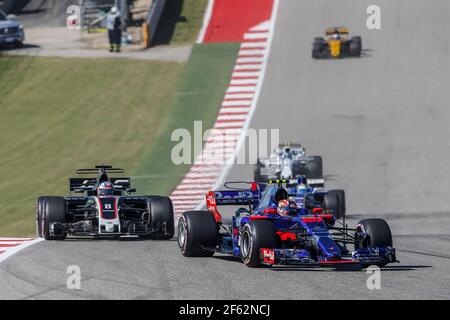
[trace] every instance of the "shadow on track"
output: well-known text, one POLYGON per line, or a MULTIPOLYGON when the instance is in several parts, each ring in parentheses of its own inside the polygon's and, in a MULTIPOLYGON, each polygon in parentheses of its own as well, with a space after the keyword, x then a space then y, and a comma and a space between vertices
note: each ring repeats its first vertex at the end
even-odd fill
POLYGON ((5 52, 10 51, 14 51, 28 49, 40 49, 40 46, 32 44, 23 44, 22 46, 18 47, 11 45, 6 45, 0 46, 0 53, 1 51, 5 52))
POLYGON ((184 0, 172 0, 167 2, 164 9, 161 19, 158 25, 154 40, 152 42, 152 46, 164 45, 168 45, 171 41, 174 34, 175 28, 177 23, 183 23, 187 22, 187 18, 181 15, 184 3, 184 0))

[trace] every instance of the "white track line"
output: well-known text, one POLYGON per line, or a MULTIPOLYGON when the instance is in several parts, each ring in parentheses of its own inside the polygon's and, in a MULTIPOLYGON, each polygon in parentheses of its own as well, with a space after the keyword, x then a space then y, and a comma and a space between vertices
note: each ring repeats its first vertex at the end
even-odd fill
POLYGON ((253 57, 249 58, 238 58, 237 61, 238 64, 258 63, 263 63, 264 59, 263 57, 253 57))
POLYGON ((236 93, 228 93, 225 95, 225 99, 229 100, 232 99, 241 99, 245 98, 248 99, 253 99, 254 95, 255 94, 249 93, 251 94, 243 94, 238 92, 236 93))
POLYGON ((264 41, 262 42, 246 42, 242 43, 241 48, 241 50, 249 48, 265 48, 267 47, 267 43, 264 41))
POLYGON ((244 35, 244 40, 262 39, 267 39, 269 34, 268 32, 257 32, 253 33, 248 33, 244 35))
POLYGON ((214 6, 214 0, 209 0, 207 6, 203 20, 203 22, 202 27, 198 35, 197 42, 198 43, 200 44, 204 42, 204 38, 210 22, 214 6))
POLYGON ((235 71, 244 70, 261 71, 261 64, 259 63, 257 64, 239 64, 235 65, 233 70, 235 71))
MULTIPOLYGON (((40 238, 31 240, 27 238, 20 244, 16 246, 12 247, 1 247, 0 245, 0 251, 3 253, 0 253, 0 262, 4 261, 5 260, 11 256, 26 248, 39 242, 43 241, 44 240, 40 238)), ((17 240, 21 238, 11 238, 17 240)), ((3 240, 6 238, 2 238, 3 240)))

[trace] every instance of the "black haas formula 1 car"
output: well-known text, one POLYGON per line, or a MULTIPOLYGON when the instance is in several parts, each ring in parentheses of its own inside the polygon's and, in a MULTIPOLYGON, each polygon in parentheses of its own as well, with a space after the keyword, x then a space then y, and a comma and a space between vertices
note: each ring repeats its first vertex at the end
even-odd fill
POLYGON ((362 41, 360 36, 349 38, 349 32, 347 28, 343 27, 333 27, 329 28, 325 31, 326 39, 319 37, 314 39, 312 53, 312 57, 316 59, 336 58, 351 57, 358 57, 361 55, 362 47, 362 41))
POLYGON ((42 196, 38 198, 36 208, 36 215, 37 235, 48 240, 64 240, 68 235, 79 236, 110 237, 117 237, 125 235, 139 236, 145 238, 170 239, 174 234, 174 218, 172 202, 168 197, 156 196, 131 196, 136 190, 130 188, 130 177, 117 178, 109 177, 110 173, 123 173, 123 169, 102 165, 91 169, 78 169, 75 173, 85 175, 96 174, 97 177, 69 178, 70 196, 63 197, 57 196, 42 196), (80 196, 73 196, 72 193, 80 193, 80 196))

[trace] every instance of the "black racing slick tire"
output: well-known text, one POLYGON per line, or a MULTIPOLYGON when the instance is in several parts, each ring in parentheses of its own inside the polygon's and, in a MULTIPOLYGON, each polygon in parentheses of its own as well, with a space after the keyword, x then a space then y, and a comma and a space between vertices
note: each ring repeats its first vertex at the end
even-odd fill
POLYGON ((168 240, 174 237, 174 218, 173 205, 171 199, 167 197, 159 196, 152 196, 149 202, 150 216, 150 222, 158 229, 153 233, 148 236, 154 239, 168 240))
POLYGON ((331 190, 327 192, 329 193, 327 194, 334 194, 337 196, 339 204, 340 210, 340 214, 341 214, 340 218, 341 218, 345 215, 346 211, 346 207, 345 192, 344 190, 331 190))
POLYGON ((304 162, 296 160, 294 160, 292 166, 292 176, 293 178, 297 178, 300 176, 306 175, 307 177, 307 170, 305 165, 304 162))
POLYGON ((362 42, 361 37, 357 36, 359 37, 354 37, 351 39, 350 46, 350 55, 356 57, 360 57, 362 48, 362 42))
POLYGON ((320 156, 312 156, 308 158, 306 166, 307 178, 310 179, 323 179, 323 170, 322 157, 320 156))
POLYGON ((361 220, 358 224, 363 226, 363 230, 368 236, 365 242, 365 247, 392 247, 393 243, 392 234, 389 226, 384 219, 376 218, 367 219, 361 220))
POLYGON ((260 248, 274 249, 278 247, 278 242, 274 226, 272 221, 257 220, 247 222, 242 228, 240 236, 240 243, 241 259, 247 267, 257 267, 261 266, 260 248))
POLYGON ((323 58, 321 57, 323 56, 322 49, 322 45, 320 43, 316 43, 316 41, 313 45, 312 54, 312 58, 317 59, 323 58))
POLYGON ((341 211, 341 207, 339 201, 338 195, 334 193, 326 193, 324 197, 324 206, 327 211, 331 211, 336 219, 340 219, 343 215, 341 211))
POLYGON ((352 37, 351 41, 353 42, 357 42, 358 43, 361 50, 362 50, 362 40, 361 36, 354 36, 356 37, 352 37))
POLYGON ((64 230, 60 230, 57 235, 51 233, 50 226, 54 223, 64 224, 66 221, 66 206, 65 201, 63 197, 50 196, 48 197, 40 197, 38 201, 38 211, 41 206, 41 211, 39 214, 40 221, 42 226, 40 231, 43 237, 47 240, 64 240, 66 237, 66 233, 64 230), (39 201, 41 204, 39 207, 39 201))
POLYGON ((312 58, 316 59, 320 59, 325 58, 326 54, 326 47, 325 43, 326 43, 324 39, 320 37, 319 37, 314 38, 314 39, 312 51, 312 58))
POLYGON ((189 211, 182 214, 178 222, 178 244, 182 254, 187 257, 208 257, 213 255, 214 251, 208 250, 204 248, 215 248, 217 244, 218 234, 218 227, 213 215, 207 211, 189 211))
MULTIPOLYGON (((360 221, 357 225, 362 225, 362 231, 366 233, 366 237, 362 243, 362 248, 381 247, 393 247, 393 243, 392 234, 389 226, 385 220, 377 218, 372 218, 370 219, 365 219, 360 221)), ((377 266, 382 267, 390 262, 386 260, 381 262, 375 263, 377 266)), ((357 247, 355 244, 355 248, 357 247)))
POLYGON ((44 206, 44 201, 46 197, 39 197, 36 202, 36 206, 35 210, 36 214, 36 235, 38 238, 42 238, 43 236, 43 221, 42 216, 44 211, 43 204, 44 206))

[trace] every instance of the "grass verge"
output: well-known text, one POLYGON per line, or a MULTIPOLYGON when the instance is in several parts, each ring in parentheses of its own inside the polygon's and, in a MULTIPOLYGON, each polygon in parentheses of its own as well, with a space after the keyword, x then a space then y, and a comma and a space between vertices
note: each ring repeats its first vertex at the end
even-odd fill
POLYGON ((156 45, 166 44, 177 45, 182 45, 195 43, 199 32, 203 23, 203 19, 208 0, 172 0, 167 1, 165 9, 163 13, 162 19, 158 27, 155 42, 156 45))
POLYGON ((34 231, 34 202, 39 195, 65 195, 68 191, 67 179, 79 167, 89 167, 97 163, 110 163, 131 170, 135 169, 152 143, 162 124, 161 120, 168 116, 171 97, 185 65, 178 63, 100 59, 72 59, 0 56, 0 152, 1 156, 0 177, 0 236, 32 235, 34 231))

